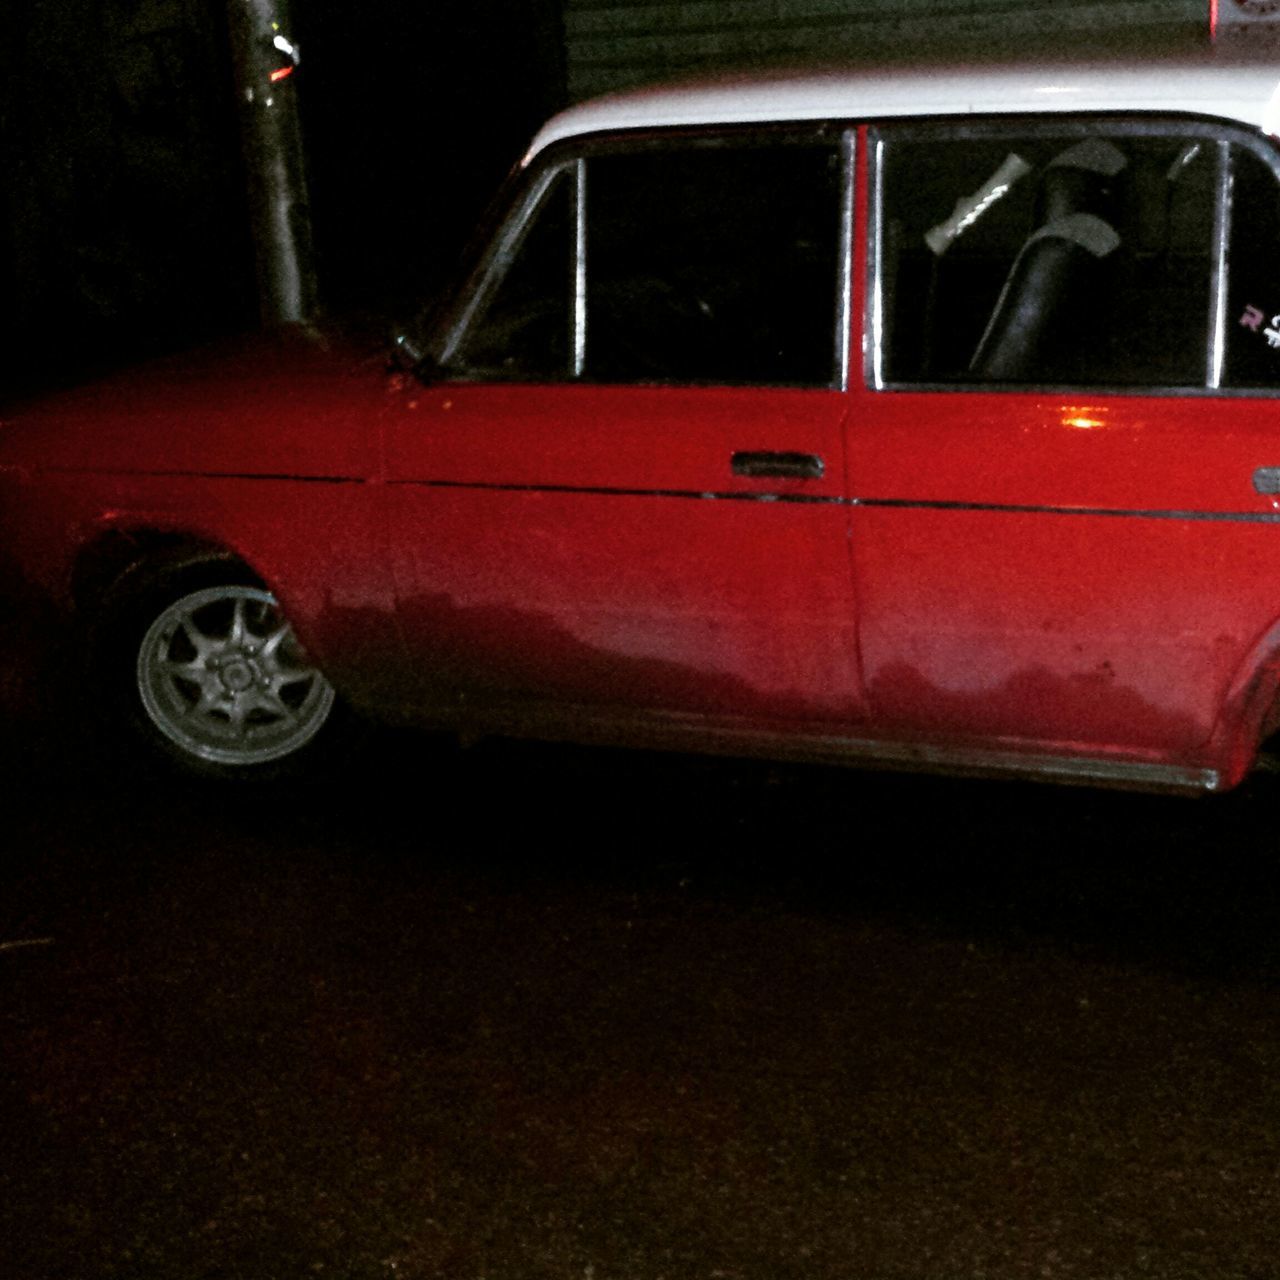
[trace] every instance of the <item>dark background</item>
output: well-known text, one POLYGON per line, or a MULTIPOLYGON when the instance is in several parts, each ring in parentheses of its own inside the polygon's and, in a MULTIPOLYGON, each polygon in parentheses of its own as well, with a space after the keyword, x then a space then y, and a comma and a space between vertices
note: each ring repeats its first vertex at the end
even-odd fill
MULTIPOLYGON (((293 0, 291 35, 302 49, 302 69, 288 84, 301 101, 321 299, 327 318, 357 316, 392 329, 417 312, 441 287, 485 204, 540 122, 569 99, 659 78, 746 65, 872 58, 883 63, 933 53, 976 59, 1082 51, 1093 57, 1141 53, 1153 42, 1204 41, 1208 8, 1198 0, 945 0, 788 0, 684 5, 675 0, 293 0)), ((68 380, 257 323, 253 258, 224 0, 0 0, 0 397, 68 380)))
MULTIPOLYGON (((257 324, 254 267, 224 0, 3 0, 0 9, 0 298, 0 395, 83 378, 96 370, 257 324)), ((330 316, 357 314, 392 324, 421 309, 448 274, 482 209, 541 121, 564 102, 563 45, 558 0, 472 0, 410 5, 400 0, 295 0, 292 23, 303 61, 292 84, 300 99, 309 170, 314 238, 323 310, 330 316)))
MULTIPOLYGON (((218 795, 103 760, 70 714, 32 692, 35 724, 0 732, 0 1272, 34 1280, 336 1276, 516 1280, 761 1280, 866 1277, 1274 1276, 1279 1247, 1280 898, 1273 775, 1207 801, 494 743, 462 753, 417 734, 385 734, 328 787, 218 795)), ((256 324, 258 310, 224 10, 220 0, 0 0, 0 395, 22 392, 256 324)), ((554 0, 419 4, 294 0, 316 250, 324 308, 334 316, 405 316, 438 290, 483 206, 538 124, 565 96, 554 0)))

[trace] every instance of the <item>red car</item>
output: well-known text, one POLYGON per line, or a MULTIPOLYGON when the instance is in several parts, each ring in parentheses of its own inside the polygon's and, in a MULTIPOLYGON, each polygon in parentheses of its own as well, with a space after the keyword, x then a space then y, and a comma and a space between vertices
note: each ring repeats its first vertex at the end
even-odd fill
POLYGON ((341 729, 344 706, 483 732, 659 744, 1201 791, 1236 785, 1280 719, 1280 276, 1280 67, 1207 56, 1161 65, 827 74, 644 91, 577 107, 549 123, 524 159, 488 243, 449 302, 402 340, 393 367, 320 342, 206 352, 33 405, 0 421, 0 542, 25 584, 81 623, 92 695, 126 736, 195 770, 241 776, 302 764, 341 729))

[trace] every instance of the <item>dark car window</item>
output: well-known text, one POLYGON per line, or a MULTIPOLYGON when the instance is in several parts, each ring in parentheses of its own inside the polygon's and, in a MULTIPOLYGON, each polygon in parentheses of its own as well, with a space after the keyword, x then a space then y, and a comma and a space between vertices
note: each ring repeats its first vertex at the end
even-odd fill
POLYGON ((667 148, 594 155, 568 166, 520 245, 487 307, 465 337, 450 365, 468 376, 579 378, 599 382, 828 385, 836 380, 841 209, 841 155, 838 143, 699 145, 686 139, 667 148))
POLYGON ((1208 380, 1212 329, 1221 304, 1216 295, 1216 237, 1223 150, 1212 138, 1173 127, 1138 132, 1100 125, 1053 132, 1002 128, 974 136, 881 136, 879 149, 881 335, 879 376, 886 383, 1003 383, 1198 388, 1208 380))
POLYGON ((587 376, 604 381, 665 380, 741 383, 830 383, 834 377, 840 158, 835 147, 739 147, 599 157, 587 163, 587 376))

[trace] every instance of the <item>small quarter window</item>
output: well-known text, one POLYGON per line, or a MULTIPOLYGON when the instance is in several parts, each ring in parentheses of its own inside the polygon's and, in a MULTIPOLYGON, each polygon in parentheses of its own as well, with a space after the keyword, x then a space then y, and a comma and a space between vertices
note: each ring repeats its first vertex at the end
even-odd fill
POLYGON ((522 224, 505 229, 511 241, 495 262, 489 285, 493 291, 487 305, 470 328, 455 363, 471 374, 511 378, 544 379, 562 377, 568 371, 572 320, 571 302, 573 185, 569 171, 560 171, 552 177, 549 188, 522 224))

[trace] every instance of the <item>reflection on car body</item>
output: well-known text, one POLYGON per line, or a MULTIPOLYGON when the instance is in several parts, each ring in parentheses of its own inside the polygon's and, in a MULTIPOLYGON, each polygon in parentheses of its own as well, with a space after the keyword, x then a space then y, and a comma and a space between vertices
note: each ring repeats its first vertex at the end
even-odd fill
POLYGON ((1280 664, 1280 419, 1276 407, 1280 306, 1272 265, 1280 229, 1280 67, 1217 54, 1165 64, 830 73, 646 90, 576 107, 547 124, 519 168, 491 236, 447 304, 404 339, 391 374, 326 343, 206 352, 26 407, 0 426, 5 544, 23 579, 89 622, 96 689, 114 722, 185 767, 235 776, 295 767, 337 738, 347 705, 459 728, 1204 791, 1236 785, 1276 724, 1280 664))

